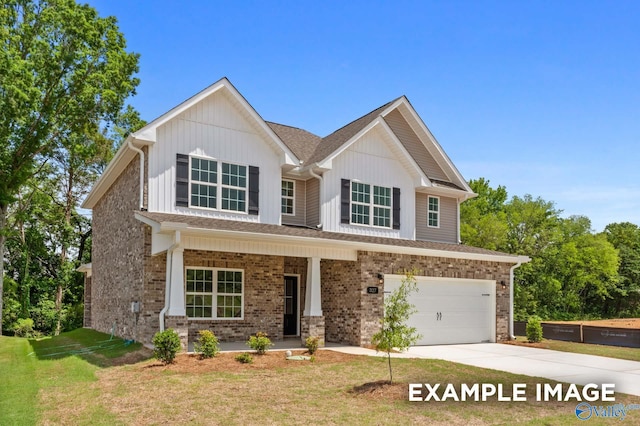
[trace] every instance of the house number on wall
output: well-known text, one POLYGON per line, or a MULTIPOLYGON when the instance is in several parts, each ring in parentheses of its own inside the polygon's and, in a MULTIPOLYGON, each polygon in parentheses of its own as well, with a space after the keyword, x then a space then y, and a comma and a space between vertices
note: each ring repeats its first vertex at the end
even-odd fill
POLYGON ((367 294, 378 294, 379 290, 378 287, 373 287, 373 286, 371 287, 367 287, 367 294))

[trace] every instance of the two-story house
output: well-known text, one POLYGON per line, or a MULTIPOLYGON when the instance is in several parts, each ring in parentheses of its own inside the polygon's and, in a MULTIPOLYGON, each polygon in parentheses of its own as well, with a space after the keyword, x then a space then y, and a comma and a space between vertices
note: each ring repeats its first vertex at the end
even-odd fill
POLYGON ((528 259, 459 244, 459 205, 475 195, 406 98, 401 96, 323 138, 301 129, 265 121, 225 77, 129 136, 82 205, 93 210, 93 240, 92 265, 86 265, 85 326, 148 343, 157 331, 170 327, 178 331, 184 344, 196 338, 198 330, 211 329, 222 341, 243 340, 259 330, 275 338, 315 335, 331 342, 365 346, 379 327, 385 293, 398 286, 406 270, 415 270, 419 291, 411 297, 419 312, 411 319, 423 335, 421 344, 458 343, 505 340, 511 333, 513 269, 528 259))

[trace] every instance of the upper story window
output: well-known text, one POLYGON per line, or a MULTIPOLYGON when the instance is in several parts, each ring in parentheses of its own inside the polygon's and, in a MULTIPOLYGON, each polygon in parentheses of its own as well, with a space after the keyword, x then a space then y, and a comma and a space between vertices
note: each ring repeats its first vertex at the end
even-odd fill
POLYGON ((354 224, 365 225, 384 228, 400 229, 400 188, 379 186, 359 182, 346 179, 341 179, 340 208, 340 219, 342 224, 354 224))
POLYGON ((281 213, 287 215, 295 215, 294 203, 295 197, 295 182, 288 180, 282 180, 281 199, 281 213))
POLYGON ((439 197, 429 196, 428 199, 428 214, 427 225, 430 227, 439 227, 439 211, 440 201, 439 197))
POLYGON ((235 164, 209 158, 205 158, 176 153, 175 184, 175 203, 177 207, 195 207, 244 213, 251 215, 259 215, 260 184, 259 179, 259 167, 235 164))
POLYGON ((355 182, 351 182, 351 223, 391 228, 391 188, 383 187, 355 182))
POLYGON ((246 194, 247 190, 247 166, 194 157, 191 157, 191 167, 190 206, 234 211, 239 212, 247 212, 246 194))

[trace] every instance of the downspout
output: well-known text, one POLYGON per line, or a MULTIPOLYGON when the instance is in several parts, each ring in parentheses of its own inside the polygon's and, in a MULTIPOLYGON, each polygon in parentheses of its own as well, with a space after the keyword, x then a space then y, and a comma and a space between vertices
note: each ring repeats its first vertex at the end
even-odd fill
POLYGON ((159 317, 159 326, 161 332, 165 330, 165 315, 168 310, 170 306, 170 291, 171 285, 172 263, 173 252, 176 248, 180 246, 180 231, 175 231, 175 241, 167 250, 166 268, 165 289, 165 303, 163 308, 160 312, 159 317))
POLYGON ((130 137, 127 141, 127 146, 131 149, 139 154, 140 162, 140 174, 139 178, 140 184, 139 182, 140 187, 139 204, 140 211, 144 211, 144 161, 145 163, 144 156, 144 151, 134 146, 130 137))
POLYGON ((510 272, 509 295, 510 299, 509 322, 509 326, 508 328, 509 332, 510 340, 515 340, 513 319, 514 313, 514 271, 524 263, 529 261, 529 259, 525 260, 519 260, 515 265, 510 268, 510 272))
MULTIPOLYGON (((323 181, 323 177, 315 173, 313 169, 313 165, 309 168, 309 172, 311 176, 318 179, 319 181, 319 219, 320 223, 316 226, 321 229, 323 226, 324 220, 324 213, 322 207, 322 201, 323 181)), ((317 163, 315 163, 314 166, 317 166, 317 163)))

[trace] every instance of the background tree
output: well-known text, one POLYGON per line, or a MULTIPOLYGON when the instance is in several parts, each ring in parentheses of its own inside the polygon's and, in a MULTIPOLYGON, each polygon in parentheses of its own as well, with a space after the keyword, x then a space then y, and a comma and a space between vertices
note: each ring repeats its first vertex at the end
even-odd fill
MULTIPOLYGON (((105 134, 105 129, 122 114, 126 98, 134 94, 138 80, 132 76, 138 69, 138 54, 127 52, 124 36, 119 32, 115 17, 100 18, 94 9, 87 5, 80 5, 72 0, 6 0, 0 11, 0 39, 3 47, 0 51, 0 313, 2 311, 5 247, 9 209, 16 201, 25 184, 36 175, 61 147, 89 147, 105 134)), ((70 218, 70 211, 64 213, 70 218)))
POLYGON ((640 315, 640 227, 635 224, 627 222, 621 223, 613 223, 606 226, 603 234, 612 245, 618 250, 620 262, 619 269, 619 284, 613 291, 613 296, 606 310, 608 314, 613 314, 618 313, 624 316, 633 316, 640 315))
POLYGON ((507 224, 505 206, 507 199, 507 191, 502 185, 495 189, 490 187, 489 181, 482 178, 478 179, 469 181, 470 187, 478 196, 461 204, 460 209, 461 220, 460 227, 461 239, 465 244, 495 250, 505 245, 507 232, 507 224))

